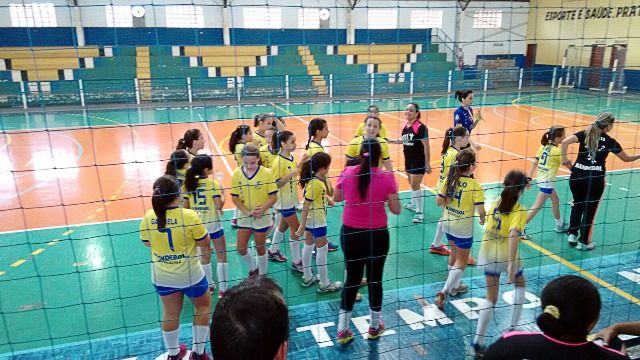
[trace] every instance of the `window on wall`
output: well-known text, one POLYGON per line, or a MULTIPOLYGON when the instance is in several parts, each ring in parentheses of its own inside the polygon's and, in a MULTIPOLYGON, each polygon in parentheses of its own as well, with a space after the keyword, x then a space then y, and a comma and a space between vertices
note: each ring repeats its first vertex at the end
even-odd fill
POLYGON ((368 9, 368 29, 394 29, 398 28, 397 9, 388 8, 382 8, 378 9, 368 9))
POLYGON ((171 6, 166 6, 165 9, 166 26, 172 28, 204 28, 204 21, 203 8, 202 6, 186 5, 175 5, 171 6))
POLYGON ((473 28, 482 29, 490 29, 501 28, 502 22, 502 10, 480 10, 474 12, 473 19, 473 28))
POLYGON ((282 28, 282 15, 281 8, 269 7, 245 7, 243 10, 243 20, 244 28, 269 29, 278 29, 282 28))
POLYGON ((33 3, 31 4, 10 4, 10 12, 11 22, 13 27, 57 27, 57 22, 55 10, 53 3, 33 3))
POLYGON ((442 27, 443 21, 443 10, 416 9, 411 11, 410 22, 410 27, 413 29, 440 28, 442 27))
POLYGON ((131 6, 125 5, 121 5, 117 6, 113 5, 105 6, 106 17, 107 23, 107 27, 133 27, 133 19, 131 6))
POLYGON ((320 8, 298 8, 298 28, 303 29, 320 29, 320 8))

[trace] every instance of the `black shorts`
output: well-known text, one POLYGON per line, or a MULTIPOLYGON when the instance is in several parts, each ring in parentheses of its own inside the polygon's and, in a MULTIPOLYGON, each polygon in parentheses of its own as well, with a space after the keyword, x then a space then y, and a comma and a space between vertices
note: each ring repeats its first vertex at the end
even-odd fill
POLYGON ((405 171, 410 174, 420 175, 425 174, 426 170, 425 168, 426 162, 424 158, 414 159, 407 159, 405 156, 405 171))

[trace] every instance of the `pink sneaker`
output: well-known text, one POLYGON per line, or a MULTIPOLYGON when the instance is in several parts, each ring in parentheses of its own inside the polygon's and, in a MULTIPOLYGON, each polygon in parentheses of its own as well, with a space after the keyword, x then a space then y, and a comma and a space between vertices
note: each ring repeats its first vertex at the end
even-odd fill
POLYGON ((337 335, 337 342, 342 345, 346 345, 352 341, 354 336, 351 330, 347 329, 348 330, 339 331, 337 335))
POLYGON ((205 352, 201 354, 196 354, 196 353, 192 351, 190 355, 189 360, 211 360, 211 357, 205 352))
POLYGON ((385 323, 381 320, 380 319, 378 328, 369 327, 368 334, 368 339, 371 340, 377 340, 381 337, 385 330, 384 324, 385 323))
POLYGON ((187 349, 185 344, 180 344, 179 347, 179 353, 176 355, 172 355, 174 356, 169 355, 167 356, 167 360, 180 360, 186 355, 187 349))

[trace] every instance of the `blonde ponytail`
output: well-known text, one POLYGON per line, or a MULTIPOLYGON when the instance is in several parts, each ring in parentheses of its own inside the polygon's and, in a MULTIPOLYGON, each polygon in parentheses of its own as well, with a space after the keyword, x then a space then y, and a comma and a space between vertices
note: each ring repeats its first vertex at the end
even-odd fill
POLYGON ((603 112, 598 115, 596 121, 588 127, 585 131, 585 144, 592 158, 595 159, 596 153, 598 146, 599 140, 603 130, 614 123, 615 119, 612 113, 608 112, 603 112))

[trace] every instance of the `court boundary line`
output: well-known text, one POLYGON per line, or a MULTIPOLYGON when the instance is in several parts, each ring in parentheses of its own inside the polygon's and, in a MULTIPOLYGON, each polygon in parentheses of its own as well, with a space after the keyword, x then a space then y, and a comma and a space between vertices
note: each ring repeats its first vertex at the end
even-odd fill
MULTIPOLYGON (((97 338, 90 340, 83 340, 66 343, 52 345, 47 347, 43 346, 32 349, 19 350, 14 352, 10 352, 0 353, 0 358, 50 351, 81 345, 91 345, 96 341, 108 341, 114 339, 126 338, 129 336, 134 336, 148 334, 154 332, 160 333, 161 328, 143 330, 117 335, 113 335, 97 338)), ((562 265, 569 269, 577 272, 573 267, 581 270, 586 275, 582 275, 587 277, 587 274, 601 281, 592 280, 602 287, 603 289, 610 290, 636 305, 640 305, 640 300, 627 293, 627 294, 636 301, 633 301, 612 290, 617 289, 626 294, 626 292, 614 286, 592 274, 588 271, 566 260, 567 263, 572 265, 572 267, 558 261, 562 265), (602 285, 607 283, 609 286, 602 285)), ((443 283, 445 281, 438 281, 426 284, 416 285, 388 290, 389 292, 406 291, 414 288, 432 286, 443 283)), ((339 299, 329 299, 312 302, 293 305, 288 309, 295 309, 317 303, 325 303, 339 301, 339 299)), ((634 250, 622 253, 606 255, 600 258, 606 258, 636 253, 640 252, 640 250, 634 250)), ((555 263, 545 265, 527 268, 524 269, 539 269, 543 267, 555 266, 555 263)), ((484 274, 470 277, 472 280, 484 278, 484 274)), ((181 324, 181 328, 188 327, 189 323, 181 324)), ((598 259, 597 258, 581 259, 581 261, 598 259)), ((403 303, 399 298, 397 303, 403 303)), ((146 354, 142 354, 137 356, 146 356, 146 354)), ((526 239, 522 242, 528 242, 526 239)))

